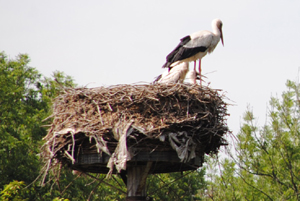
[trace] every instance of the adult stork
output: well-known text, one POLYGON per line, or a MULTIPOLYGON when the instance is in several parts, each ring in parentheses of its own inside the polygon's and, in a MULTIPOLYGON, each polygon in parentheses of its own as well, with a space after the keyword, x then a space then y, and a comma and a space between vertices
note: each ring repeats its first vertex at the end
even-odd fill
POLYGON ((166 71, 162 74, 157 77, 154 82, 165 83, 183 83, 184 80, 189 69, 189 63, 187 62, 181 62, 173 67, 170 71, 166 71))
MULTIPOLYGON (((221 38, 223 47, 224 43, 222 30, 223 22, 219 19, 214 19, 212 22, 212 26, 213 32, 205 30, 199 31, 184 37, 183 37, 178 45, 172 52, 168 54, 166 58, 166 62, 163 66, 163 68, 169 68, 169 71, 175 66, 182 62, 187 62, 194 61, 194 68, 196 68, 196 60, 200 59, 199 60, 199 74, 201 77, 201 59, 208 53, 213 52, 221 38)), ((200 81, 201 84, 201 78, 200 81)))

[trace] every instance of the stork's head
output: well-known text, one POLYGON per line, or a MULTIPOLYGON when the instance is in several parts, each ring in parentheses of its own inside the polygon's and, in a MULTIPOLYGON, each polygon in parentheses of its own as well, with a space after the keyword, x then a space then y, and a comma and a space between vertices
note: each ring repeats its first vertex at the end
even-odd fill
POLYGON ((223 37, 222 28, 223 24, 221 20, 217 18, 216 20, 215 18, 212 22, 212 26, 213 28, 217 28, 219 30, 220 34, 220 38, 223 46, 224 46, 224 41, 223 37))

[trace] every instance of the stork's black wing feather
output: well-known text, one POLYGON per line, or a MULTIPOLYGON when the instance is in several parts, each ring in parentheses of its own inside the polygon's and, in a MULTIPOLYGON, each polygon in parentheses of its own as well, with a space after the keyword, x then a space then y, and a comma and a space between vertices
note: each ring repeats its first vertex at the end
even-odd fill
POLYGON ((180 43, 178 45, 166 58, 167 62, 163 65, 163 68, 168 67, 170 67, 171 64, 177 61, 178 61, 191 57, 200 52, 205 52, 207 49, 207 47, 203 46, 198 47, 194 47, 188 48, 183 46, 191 40, 190 36, 185 36, 187 37, 182 38, 180 43))
POLYGON ((179 48, 178 50, 172 59, 173 60, 170 60, 171 63, 185 59, 193 56, 200 52, 205 52, 207 49, 207 47, 201 46, 199 47, 195 47, 191 48, 183 47, 179 48))
POLYGON ((166 58, 166 62, 163 66, 163 68, 169 67, 173 62, 172 61, 174 57, 181 47, 187 43, 191 40, 190 36, 189 35, 184 37, 181 40, 181 41, 173 51, 168 54, 166 58))

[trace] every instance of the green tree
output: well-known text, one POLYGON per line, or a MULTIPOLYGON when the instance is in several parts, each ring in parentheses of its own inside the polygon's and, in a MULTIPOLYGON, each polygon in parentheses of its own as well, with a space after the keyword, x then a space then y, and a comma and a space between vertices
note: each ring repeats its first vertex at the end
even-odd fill
POLYGON ((299 194, 300 180, 300 148, 299 144, 300 134, 299 120, 300 114, 300 101, 299 97, 300 89, 300 85, 291 81, 287 81, 287 91, 283 92, 281 98, 271 97, 270 104, 269 121, 264 127, 258 128, 255 124, 256 120, 252 112, 248 110, 245 114, 244 119, 244 123, 237 137, 238 141, 231 157, 225 160, 221 164, 222 173, 211 177, 208 190, 206 195, 207 199, 220 200, 300 200, 299 194))
POLYGON ((148 179, 148 192, 149 196, 155 200, 176 201, 186 201, 201 200, 201 196, 197 193, 201 190, 205 189, 206 185, 204 178, 205 173, 205 169, 202 168, 195 171, 189 171, 181 173, 173 173, 154 175, 150 175, 148 179))
MULTIPOLYGON (((38 156, 42 142, 42 138, 46 133, 46 129, 41 125, 45 124, 42 121, 49 113, 51 98, 55 97, 58 92, 58 85, 69 86, 74 86, 72 79, 59 72, 54 73, 53 79, 47 78, 43 78, 36 69, 28 66, 30 60, 27 54, 21 54, 14 59, 8 59, 4 52, 0 52, 0 57, 0 112, 0 184, 1 198, 6 197, 10 201, 9 194, 16 195, 15 200, 18 197, 15 192, 20 192, 25 193, 21 189, 35 180, 39 174, 40 168, 40 161, 38 156)), ((27 196, 31 197, 30 187, 26 189, 27 196)))
POLYGON ((41 120, 44 116, 40 113, 41 103, 37 99, 38 94, 34 88, 35 81, 39 79, 40 77, 36 70, 27 66, 29 59, 27 55, 19 55, 16 60, 7 60, 6 55, 2 52, 0 55, 0 106, 1 104, 0 111, 0 153, 1 157, 0 162, 0 187, 8 183, 16 178, 23 181, 28 182, 32 181, 38 171, 37 152, 34 145, 45 133, 37 122, 41 122, 41 120))

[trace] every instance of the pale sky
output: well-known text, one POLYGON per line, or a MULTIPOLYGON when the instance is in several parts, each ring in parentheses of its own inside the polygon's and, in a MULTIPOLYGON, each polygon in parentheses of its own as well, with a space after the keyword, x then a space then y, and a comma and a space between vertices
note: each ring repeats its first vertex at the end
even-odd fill
POLYGON ((166 55, 179 43, 180 38, 200 30, 211 30, 211 21, 216 18, 220 18, 223 22, 224 48, 220 43, 212 54, 205 56, 202 60, 202 71, 207 76, 206 83, 210 82, 210 87, 224 90, 228 98, 232 100, 235 105, 228 108, 231 115, 228 119, 229 128, 236 134, 242 121, 242 117, 249 103, 258 119, 258 124, 263 125, 266 120, 265 116, 271 95, 280 96, 282 91, 286 89, 285 84, 287 79, 296 80, 300 63, 300 0, 251 0, 246 1, 230 0, 217 0, 213 1, 189 0, 182 1, 170 0, 128 0, 124 1, 100 0, 79 1, 73 0, 53 1, 29 0, 0 0, 0 51, 4 51, 12 59, 20 53, 28 53, 31 59, 30 66, 37 68, 42 74, 49 77, 54 71, 59 70, 72 77, 81 86, 95 87, 142 82, 151 83, 155 77, 165 71, 160 67, 164 64, 166 55))

